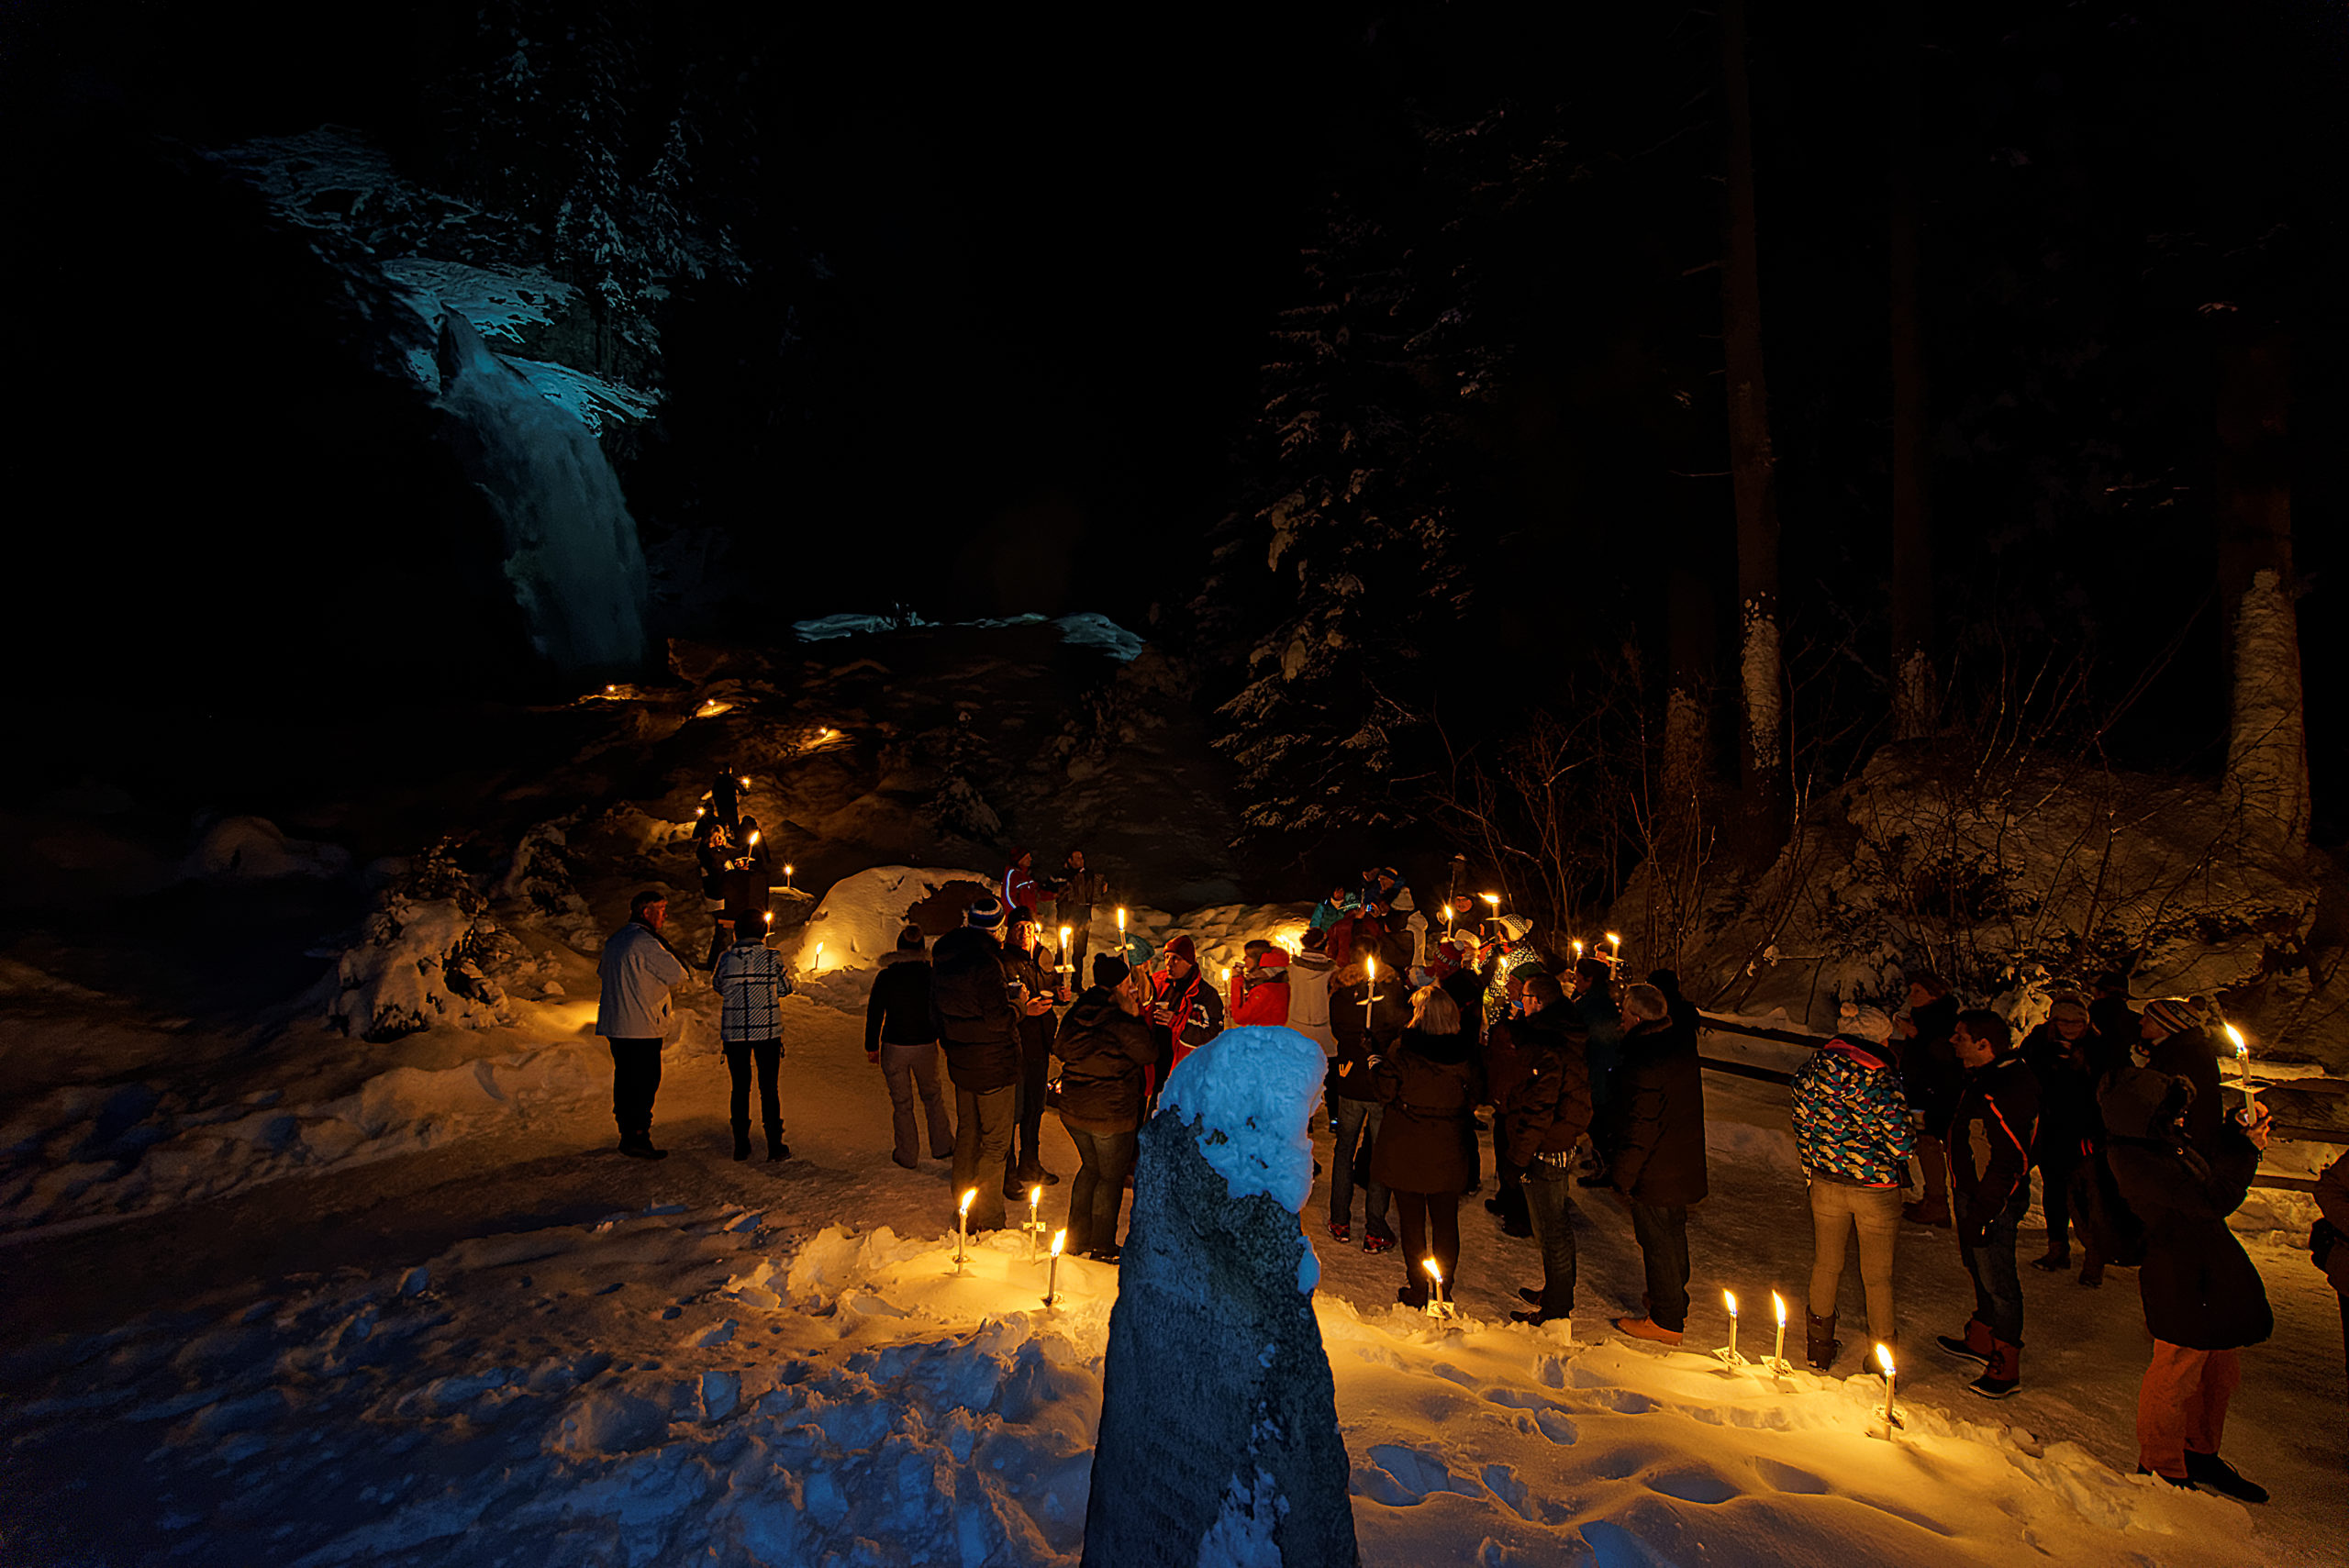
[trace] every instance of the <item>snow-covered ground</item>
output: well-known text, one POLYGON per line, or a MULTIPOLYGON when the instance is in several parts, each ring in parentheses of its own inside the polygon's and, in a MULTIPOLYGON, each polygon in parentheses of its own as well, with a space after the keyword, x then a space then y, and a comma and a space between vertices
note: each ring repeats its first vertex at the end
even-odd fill
MULTIPOLYGON (((725 1157, 723 1069, 708 1042, 706 994, 666 1066, 658 1128, 674 1158, 651 1167, 611 1154, 607 1116, 591 1087, 425 1150, 13 1250, 11 1275, 39 1282, 8 1307, 6 1559, 39 1562, 1072 1563, 1080 1546, 1114 1268, 1063 1259, 1057 1307, 1043 1307, 1044 1267, 1016 1231, 985 1238, 956 1273, 945 1166, 904 1173, 888 1162, 885 1096, 861 1053, 861 1009, 797 997, 786 1004, 790 1162, 736 1164, 725 1157)), ((1709 1081, 1716 1195, 1695 1213, 1693 1350, 1666 1354, 1614 1337, 1606 1318, 1636 1307, 1640 1280, 1626 1222, 1601 1203, 1579 1216, 1584 1280, 1572 1332, 1508 1323, 1514 1288, 1539 1278, 1533 1252, 1470 1205, 1456 1330, 1395 1307, 1400 1263, 1330 1240, 1319 1183, 1304 1209, 1368 1563, 2012 1562, 2028 1552, 2079 1563, 2334 1562, 2343 1524, 2340 1352, 2333 1298, 2303 1252, 2252 1238, 2279 1313, 2277 1339, 2250 1353, 2227 1451, 2279 1499, 2258 1511, 2132 1477, 2132 1411, 2145 1343, 2127 1272, 2096 1293, 2032 1271, 2025 1392, 1997 1407, 1964 1393, 1964 1373, 1921 1347, 1962 1320, 1969 1297, 1944 1232, 1904 1234, 1898 1437, 1874 1435, 1883 1385, 1847 1351, 1844 1377, 1724 1373, 1705 1351, 1725 1338, 1720 1289, 1746 1302, 1742 1346, 1761 1351, 1769 1292, 1800 1293, 1809 1250, 1778 1089, 1717 1075, 1709 1081)), ((569 1081, 601 1086, 602 1049, 562 1005, 528 1003, 569 1081)), ((1067 1142, 1048 1124, 1049 1162, 1074 1170, 1067 1142)))

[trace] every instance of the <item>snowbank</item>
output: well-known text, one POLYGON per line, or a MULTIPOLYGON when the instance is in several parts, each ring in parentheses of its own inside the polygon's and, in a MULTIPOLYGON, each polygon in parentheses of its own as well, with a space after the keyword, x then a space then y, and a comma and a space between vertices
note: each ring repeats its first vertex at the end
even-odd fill
POLYGON ((1160 1112, 1196 1124, 1202 1155, 1225 1179, 1234 1201, 1255 1193, 1267 1193, 1293 1213, 1301 1209, 1311 1189, 1315 1171, 1309 1126, 1321 1097, 1328 1060, 1319 1044, 1287 1028, 1239 1027, 1228 1029, 1185 1058, 1168 1077, 1160 1112))
POLYGON ((183 878, 217 882, 259 882, 298 877, 322 880, 340 875, 351 867, 350 852, 336 845, 290 839, 269 819, 241 815, 222 819, 206 828, 182 866, 183 878))
POLYGON ((955 882, 988 886, 993 881, 986 873, 954 869, 886 865, 869 868, 838 882, 823 895, 803 929, 795 964, 799 973, 812 978, 840 971, 866 971, 875 967, 881 956, 893 951, 914 906, 955 882), (822 949, 820 963, 816 953, 818 943, 822 949))

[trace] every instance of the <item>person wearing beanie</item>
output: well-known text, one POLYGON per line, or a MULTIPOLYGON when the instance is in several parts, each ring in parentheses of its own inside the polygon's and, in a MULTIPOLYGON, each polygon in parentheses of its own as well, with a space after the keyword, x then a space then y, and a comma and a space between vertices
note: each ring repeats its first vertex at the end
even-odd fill
POLYGON ((1013 1201, 1024 1196, 1030 1186, 1058 1184, 1060 1177, 1041 1165, 1041 1129, 1055 1019, 1052 1007, 1059 984, 1054 955, 1042 946, 1036 917, 1023 910, 1012 910, 1003 950, 1004 977, 1016 1006, 1020 1007, 1021 1065, 1015 1099, 1015 1155, 1004 1171, 1004 1196, 1013 1201))
POLYGON ((1488 1034, 1488 1056, 1495 1038, 1520 1061, 1513 1083, 1489 1084, 1503 1140, 1496 1162, 1524 1173, 1519 1188, 1529 1231, 1537 1241, 1544 1274, 1540 1289, 1520 1289, 1531 1310, 1512 1312, 1513 1319, 1537 1325, 1570 1317, 1577 1278, 1577 1258, 1571 1220, 1572 1163, 1575 1150, 1586 1131, 1591 1113, 1582 1028, 1557 979, 1545 971, 1520 972, 1514 978, 1520 993, 1519 1013, 1488 1034))
POLYGON ((1035 916, 1041 896, 1041 890, 1032 872, 1033 852, 1026 848, 1014 848, 1000 883, 1001 900, 1008 908, 1035 916))
MULTIPOLYGON (((1431 1283, 1422 1264, 1431 1256, 1441 1270, 1446 1292, 1456 1289, 1461 1271, 1457 1202, 1471 1182, 1474 1109, 1485 1097, 1476 1040, 1446 992, 1428 985, 1412 995, 1412 1020, 1390 1051, 1368 1066, 1385 1113, 1370 1154, 1370 1177, 1394 1195, 1401 1236, 1404 1281, 1397 1298, 1407 1307, 1425 1307, 1431 1283)), ((1398 974, 1378 983, 1400 990, 1404 977, 1398 974)))
POLYGON ((659 934, 666 917, 667 897, 662 890, 647 889, 632 897, 630 920, 607 940, 597 964, 601 993, 594 1031, 607 1039, 614 1064, 613 1108, 622 1154, 647 1160, 665 1159, 665 1151, 651 1144, 651 1125, 661 1077, 662 1043, 674 1018, 671 992, 690 972, 659 934))
POLYGON ((2140 1021, 2140 1037, 2144 1051, 2143 1066, 2167 1076, 2184 1076, 2195 1085, 2196 1100, 2188 1113, 2188 1134, 2199 1147, 2210 1148, 2217 1143, 2224 1117, 2214 1018, 2201 998, 2172 997, 2146 1002, 2140 1021))
POLYGON ((1792 1084, 1792 1116, 1797 1154, 1805 1173, 1814 1233, 1814 1259, 1808 1302, 1808 1361, 1816 1371, 1831 1371, 1841 1345, 1836 1336, 1841 1284, 1851 1237, 1858 1236, 1859 1268, 1871 1340, 1889 1345, 1895 1342, 1894 1269, 1909 1160, 1914 1150, 1915 1133, 1889 1042, 1892 1019, 1879 1007, 1844 1003, 1839 1032, 1798 1070, 1792 1084))
POLYGON ((1909 976, 1906 1013, 1893 1020, 1904 1091, 1917 1121, 1916 1161, 1922 1177, 1923 1195, 1904 1207, 1904 1219, 1942 1229, 1952 1225, 1949 1152, 1941 1137, 1954 1109, 1964 1077, 1954 1052, 1952 1036, 1961 1004, 1946 981, 1929 972, 1920 971, 1909 976))
POLYGON ((952 1159, 955 1131, 938 1080, 939 1037, 930 1006, 931 970, 924 934, 918 925, 907 925, 898 937, 896 951, 882 957, 867 1003, 865 1045, 868 1062, 882 1069, 892 1105, 895 1162, 905 1169, 918 1169, 920 1150, 916 1099, 926 1119, 931 1158, 952 1159))
POLYGON ((988 894, 978 898, 965 908, 964 924, 971 928, 998 934, 1002 931, 1007 916, 1005 902, 988 894))
POLYGON ((2016 1269, 2016 1230, 2029 1203, 2029 1167, 2040 1114, 2037 1083, 2016 1051, 2007 1021, 1987 1008, 1961 1011, 1954 1022, 1950 1043, 1964 1074, 1956 1106, 1943 1135, 1949 1152, 1960 1259, 1974 1284, 1975 1307, 1962 1337, 1939 1336, 1936 1342, 1953 1356, 1982 1363, 1985 1372, 1967 1387, 1985 1398, 2006 1398, 2019 1388, 2025 1307, 2016 1269))
POLYGON ((1654 986, 1640 983, 1624 993, 1622 1057, 1618 1072, 1618 1137, 1608 1171, 1611 1184, 1630 1211, 1644 1265, 1649 1311, 1645 1318, 1615 1318, 1616 1329, 1631 1337, 1676 1346, 1685 1329, 1690 1266, 1687 1235, 1687 1210, 1709 1194, 1702 1078, 1695 1035, 1673 1023, 1667 1000, 1654 986))
POLYGON ((967 1223, 973 1231, 998 1229, 1006 1222, 1003 1179, 1011 1145, 1020 1061, 1022 1018, 1050 1007, 1049 997, 1034 998, 1024 1006, 1013 1004, 1006 980, 1003 952, 993 928, 1001 924, 1003 906, 990 896, 970 909, 966 925, 938 940, 931 965, 931 1011, 957 1097, 952 1197, 958 1204, 963 1192, 974 1192, 967 1223))
POLYGON ((2266 1503, 2268 1491, 2241 1475, 2219 1452, 2230 1398, 2241 1378, 2240 1349, 2266 1340, 2275 1322, 2260 1274, 2226 1222, 2245 1198, 2270 1133, 2265 1106, 2221 1119, 2211 1143, 2197 1144, 2191 1134, 2191 1102, 2201 1097, 2190 1079, 2130 1066, 2109 1074, 2099 1094, 2113 1174, 2126 1201, 2146 1225, 2146 1252, 2139 1274, 2145 1325, 2155 1343, 2141 1388, 2137 1421, 2141 1470, 2183 1489, 2201 1485, 2247 1503, 2266 1503))
POLYGON ((1175 937, 1163 948, 1163 967, 1150 999, 1150 1016, 1158 1050, 1159 1071, 1154 1087, 1163 1087, 1165 1077, 1189 1052, 1217 1036, 1224 1026, 1223 998, 1198 968, 1194 940, 1186 933, 1175 937))
POLYGON ((2032 1153, 2042 1181, 2042 1207, 2046 1222, 2046 1251, 2032 1265, 2046 1272, 2060 1272, 2070 1267, 2070 1188, 2076 1173, 2103 1140, 2103 1129, 2096 1104, 2096 1089, 2103 1075, 2118 1063, 2109 1045, 2095 1031, 2087 1000, 2069 991, 2054 998, 2049 1018, 2026 1037, 2021 1052, 2040 1088, 2041 1121, 2032 1153))
POLYGON ((1281 1027, 1288 1025, 1291 996, 1288 957, 1281 949, 1269 947, 1254 955, 1252 965, 1242 983, 1244 987, 1232 1010, 1230 1020, 1234 1026, 1281 1027))
POLYGON ((1105 952, 1093 960, 1093 984, 1080 995, 1060 1024, 1053 1048, 1063 1063, 1060 1118, 1077 1151, 1080 1163, 1070 1190, 1068 1250, 1077 1254, 1114 1263, 1119 1256, 1118 1230, 1126 1180, 1135 1167, 1145 1093, 1145 1075, 1156 1053, 1137 976, 1120 958, 1105 952))

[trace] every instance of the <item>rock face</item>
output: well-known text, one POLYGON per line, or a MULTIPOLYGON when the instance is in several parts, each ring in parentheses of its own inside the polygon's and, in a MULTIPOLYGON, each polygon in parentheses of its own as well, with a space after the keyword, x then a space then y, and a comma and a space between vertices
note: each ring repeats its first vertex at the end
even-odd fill
POLYGON ((1233 1029, 1186 1061, 1169 1084, 1166 1108, 1141 1129, 1133 1214, 1111 1321, 1082 1564, 1086 1568, 1199 1568, 1211 1564, 1353 1568, 1359 1562, 1348 1489, 1350 1468, 1336 1420, 1332 1378, 1310 1300, 1318 1270, 1280 1180, 1252 1183, 1238 1172, 1264 1164, 1250 1149, 1251 1140, 1273 1143, 1273 1164, 1282 1165, 1319 1100, 1320 1049, 1288 1029, 1233 1029), (1256 1126, 1216 1106, 1176 1103, 1185 1077, 1214 1072, 1218 1054, 1255 1059, 1220 1064, 1253 1068, 1248 1100, 1256 1126))

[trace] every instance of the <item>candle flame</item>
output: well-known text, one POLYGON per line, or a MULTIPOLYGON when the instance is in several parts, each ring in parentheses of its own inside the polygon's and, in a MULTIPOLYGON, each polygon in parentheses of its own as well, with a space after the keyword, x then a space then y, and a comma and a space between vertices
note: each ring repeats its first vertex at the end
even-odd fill
POLYGON ((2248 1048, 2246 1039, 2233 1024, 2230 1023, 2223 1026, 2225 1031, 2234 1046, 2236 1054, 2240 1056, 2248 1054, 2248 1048))
POLYGON ((747 790, 751 785, 751 779, 746 776, 738 776, 738 786, 747 790))
POLYGON ((1063 1229, 1055 1233, 1051 1248, 1052 1254, 1056 1257, 1062 1254, 1064 1245, 1067 1231, 1063 1229))
POLYGON ((1581 940, 1575 940, 1572 944, 1574 950, 1578 959, 1584 952, 1586 944, 1581 940))
POLYGON ((1501 902, 1501 896, 1497 894, 1488 893, 1478 895, 1484 900, 1497 908, 1501 902))
POLYGON ((749 839, 749 843, 753 846, 757 845, 760 841, 762 835, 759 830, 753 830, 749 839))
POLYGON ((696 809, 696 817, 699 817, 706 815, 707 807, 705 806, 697 806, 696 809))
POLYGON ((1439 1286, 1442 1284, 1442 1276, 1437 1260, 1431 1255, 1423 1260, 1422 1266, 1425 1271, 1439 1286))
POLYGON ((1125 929, 1127 922, 1127 912, 1124 906, 1119 906, 1116 911, 1116 921, 1119 930, 1122 933, 1125 929))
POLYGON ((784 867, 785 874, 788 877, 794 874, 795 868, 791 863, 786 862, 784 867))
POLYGON ((1040 1184, 1031 1185, 1030 1195, 1031 1210, 1040 1204, 1041 1188, 1040 1184))
POLYGON ((771 927, 774 917, 771 911, 765 913, 763 917, 766 925, 771 927))
POLYGON ((1889 1378, 1894 1373, 1894 1362, 1888 1345, 1879 1341, 1876 1347, 1876 1359, 1884 1373, 1889 1378))
POLYGON ((964 1189, 959 1203, 959 1212, 965 1215, 974 1200, 977 1188, 964 1189))
POLYGON ((1365 957, 1366 974, 1375 982, 1376 968, 1375 957, 1365 957))
POLYGON ((1732 1318, 1738 1315, 1738 1308, 1736 1297, 1731 1292, 1724 1290, 1723 1295, 1728 1313, 1732 1318))
POLYGON ((1621 939, 1619 933, 1611 931, 1606 933, 1606 937, 1609 944, 1620 948, 1621 939))
POLYGON ((1072 928, 1063 925, 1061 929, 1061 941, 1063 948, 1067 947, 1070 941, 1072 933, 1072 928))
POLYGON ((1787 1317, 1786 1305, 1779 1294, 1774 1291, 1772 1296, 1776 1321, 1782 1328, 1786 1324, 1787 1317))

